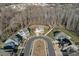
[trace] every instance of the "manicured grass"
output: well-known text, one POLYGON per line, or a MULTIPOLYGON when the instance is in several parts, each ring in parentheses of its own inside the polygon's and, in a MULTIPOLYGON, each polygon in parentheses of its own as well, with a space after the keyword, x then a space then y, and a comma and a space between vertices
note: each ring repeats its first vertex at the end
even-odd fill
POLYGON ((48 34, 46 35, 49 36, 51 39, 53 36, 53 31, 52 31, 48 34))
POLYGON ((3 43, 4 42, 0 41, 0 48, 3 48, 3 43))
POLYGON ((19 55, 21 50, 20 48, 19 50, 19 47, 20 45, 21 47, 24 46, 25 42, 26 44, 28 40, 27 39, 23 39, 21 43, 20 44, 17 48, 18 49, 16 53, 16 55, 19 55))
POLYGON ((59 29, 64 32, 68 35, 71 36, 71 40, 77 45, 79 45, 79 35, 78 37, 77 33, 70 31, 69 31, 65 29, 59 29))
POLYGON ((48 35, 48 36, 52 38, 53 36, 53 32, 56 31, 61 31, 65 33, 71 37, 72 39, 71 40, 77 45, 79 45, 79 35, 78 37, 77 33, 67 30, 64 28, 58 27, 60 28, 53 28, 55 29, 51 31, 48 35))
POLYGON ((34 30, 31 29, 30 34, 31 36, 35 35, 34 30))
POLYGON ((44 34, 45 34, 51 29, 44 28, 44 34))

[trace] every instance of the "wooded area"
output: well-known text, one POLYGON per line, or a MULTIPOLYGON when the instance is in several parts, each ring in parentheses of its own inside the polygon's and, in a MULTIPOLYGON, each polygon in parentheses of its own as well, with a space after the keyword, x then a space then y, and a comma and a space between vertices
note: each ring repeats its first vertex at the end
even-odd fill
MULTIPOLYGON (((48 4, 44 6, 43 7, 41 3, 41 5, 37 5, 29 4, 31 5, 25 4, 24 8, 25 6, 25 9, 21 10, 18 8, 18 9, 16 8, 12 9, 14 8, 10 7, 11 4, 9 4, 9 6, 7 3, 7 7, 5 3, 5 5, 1 4, 0 9, 0 37, 2 41, 3 41, 16 32, 20 29, 26 27, 30 26, 29 25, 35 24, 48 25, 52 25, 52 27, 54 23, 55 25, 55 23, 59 25, 59 24, 63 25, 66 29, 76 32, 78 35, 79 33, 79 8, 78 6, 79 4, 48 4)), ((16 6, 21 4, 12 4, 13 5, 16 6)), ((21 6, 20 7, 21 9, 21 6)))

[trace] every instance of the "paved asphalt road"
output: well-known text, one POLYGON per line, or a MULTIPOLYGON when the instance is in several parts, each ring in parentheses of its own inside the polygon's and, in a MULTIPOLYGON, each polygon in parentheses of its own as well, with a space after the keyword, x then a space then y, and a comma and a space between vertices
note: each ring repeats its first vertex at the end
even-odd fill
POLYGON ((34 36, 28 39, 30 40, 28 41, 26 46, 25 47, 24 52, 24 56, 30 56, 31 51, 30 53, 32 45, 32 41, 34 41, 36 39, 41 38, 47 41, 48 45, 48 49, 49 53, 48 56, 55 56, 55 52, 53 46, 52 47, 52 43, 50 39, 51 38, 49 38, 46 36, 34 36))

